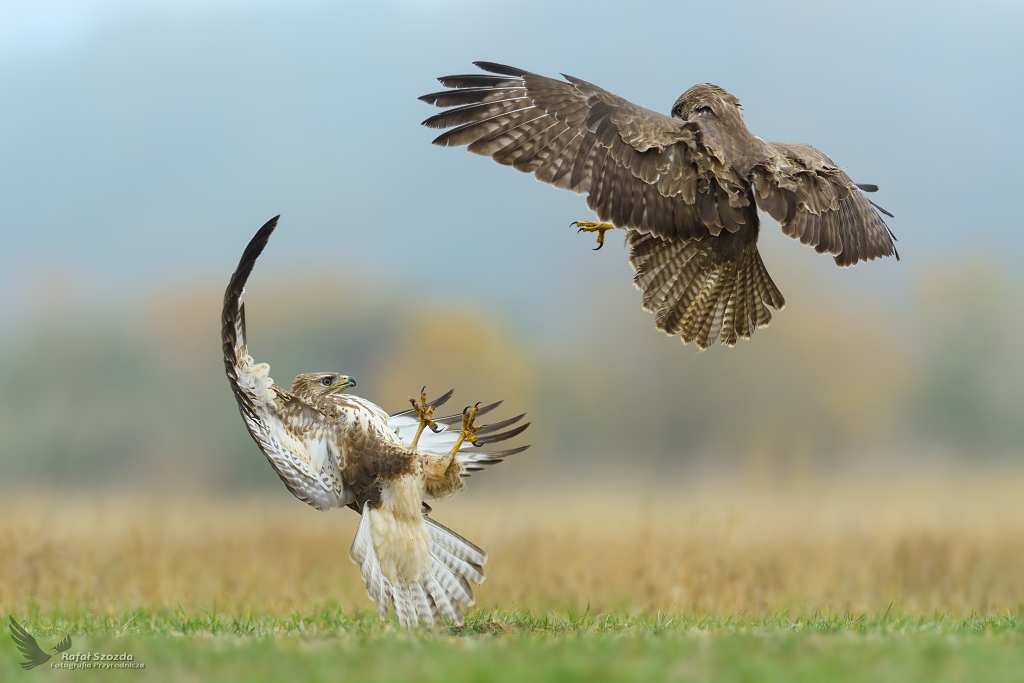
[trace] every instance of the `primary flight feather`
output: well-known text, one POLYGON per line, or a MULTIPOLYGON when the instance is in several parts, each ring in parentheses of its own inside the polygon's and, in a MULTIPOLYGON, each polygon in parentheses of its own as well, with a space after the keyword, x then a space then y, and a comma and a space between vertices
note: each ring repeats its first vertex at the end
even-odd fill
POLYGON ((745 127, 737 98, 712 83, 695 85, 678 98, 668 116, 643 108, 579 78, 552 79, 512 67, 488 62, 475 62, 485 73, 449 76, 438 79, 448 90, 421 96, 422 101, 449 109, 423 121, 424 126, 449 129, 434 140, 434 144, 448 146, 468 145, 468 151, 487 156, 560 188, 583 194, 601 222, 578 221, 581 230, 598 232, 598 249, 607 230, 623 227, 644 309, 654 312, 656 327, 705 349, 718 339, 730 346, 771 322, 769 307, 781 310, 786 303, 766 270, 756 246, 759 229, 758 207, 780 222, 786 234, 833 257, 840 267, 895 254, 894 236, 864 192, 877 191, 876 186, 857 183, 812 145, 764 142, 745 127))

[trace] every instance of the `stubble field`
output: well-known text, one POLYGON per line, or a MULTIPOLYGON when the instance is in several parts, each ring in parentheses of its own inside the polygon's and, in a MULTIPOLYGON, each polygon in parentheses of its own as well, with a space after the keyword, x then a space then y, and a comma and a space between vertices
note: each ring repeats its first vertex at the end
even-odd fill
MULTIPOLYGON (((488 580, 477 590, 477 606, 464 627, 407 634, 377 620, 348 552, 357 517, 347 510, 322 515, 283 495, 223 500, 115 493, 92 499, 45 492, 6 497, 0 505, 0 605, 35 634, 45 649, 70 632, 76 651, 128 652, 147 668, 117 671, 117 677, 184 680, 665 680, 932 681, 1021 680, 1024 656, 1024 476, 1017 470, 982 473, 906 474, 896 477, 836 477, 821 481, 732 484, 727 478, 658 484, 567 484, 527 495, 482 488, 435 507, 436 517, 489 551, 488 580)), ((49 676, 105 680, 111 671, 20 670, 12 641, 0 638, 1 670, 10 681, 49 676)))

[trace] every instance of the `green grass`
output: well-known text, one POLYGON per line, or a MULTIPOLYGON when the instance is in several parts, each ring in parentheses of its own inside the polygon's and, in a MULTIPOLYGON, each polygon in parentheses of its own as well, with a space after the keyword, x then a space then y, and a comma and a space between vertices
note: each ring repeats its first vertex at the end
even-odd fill
POLYGON ((872 615, 819 615, 797 618, 750 619, 732 616, 648 615, 621 617, 568 614, 563 616, 476 612, 462 628, 405 633, 367 613, 347 614, 335 608, 288 616, 220 612, 213 608, 197 613, 167 610, 108 615, 89 612, 36 611, 14 616, 30 626, 44 648, 50 647, 66 632, 75 640, 70 652, 128 652, 147 666, 142 671, 53 671, 47 664, 27 673, 17 666, 20 656, 9 637, 0 638, 0 679, 16 681, 60 676, 60 680, 435 681, 672 681, 927 682, 1021 681, 1024 677, 1024 619, 1020 613, 956 618, 940 614, 920 618, 888 613, 872 615))

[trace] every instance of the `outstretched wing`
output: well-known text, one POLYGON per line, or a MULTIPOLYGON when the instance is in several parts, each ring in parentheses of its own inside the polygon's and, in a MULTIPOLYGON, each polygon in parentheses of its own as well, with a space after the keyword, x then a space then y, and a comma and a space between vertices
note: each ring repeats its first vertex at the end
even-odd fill
POLYGON ((665 238, 697 239, 725 229, 733 233, 742 222, 742 184, 714 174, 722 167, 702 143, 700 126, 645 109, 585 81, 569 76, 561 81, 491 62, 474 62, 488 73, 441 77, 439 81, 451 89, 419 97, 427 103, 451 108, 422 122, 431 128, 451 128, 433 141, 442 146, 468 145, 468 150, 524 172, 532 172, 540 180, 587 196, 587 204, 602 220, 665 238))
POLYGON ((895 238, 873 204, 862 192, 878 190, 876 186, 867 185, 859 186, 827 156, 809 144, 764 143, 770 154, 764 164, 755 167, 752 172, 757 204, 781 224, 786 234, 814 248, 819 252, 834 255, 836 264, 844 266, 891 255, 899 256, 894 244, 895 238))
POLYGON ((226 374, 247 429, 289 491, 299 499, 320 510, 344 506, 354 501, 355 496, 342 482, 339 471, 343 464, 337 462, 339 455, 321 429, 315 428, 334 419, 276 385, 269 375, 269 367, 266 363, 256 364, 248 354, 242 296, 247 279, 275 228, 279 217, 275 217, 260 228, 247 246, 227 287, 222 312, 222 344, 226 374), (293 428, 295 423, 304 423, 314 438, 307 438, 293 428), (289 423, 284 417, 286 409, 289 423))
POLYGON ((33 636, 16 621, 12 614, 9 618, 9 628, 13 639, 18 649, 26 659, 27 661, 19 663, 22 668, 28 670, 46 662, 52 657, 42 650, 33 636))
MULTIPOLYGON (((462 464, 465 475, 484 469, 488 465, 499 463, 505 458, 528 450, 529 445, 507 449, 496 449, 492 446, 522 434, 531 424, 516 425, 525 417, 524 413, 495 423, 481 425, 476 432, 477 445, 464 441, 455 458, 462 464)), ((419 452, 434 455, 445 455, 452 449, 460 433, 462 413, 434 419, 439 428, 437 433, 425 428, 416 446, 419 452)), ((388 424, 407 447, 411 445, 419 424, 416 410, 408 410, 389 416, 388 424)), ((451 390, 427 405, 441 407, 451 398, 455 390, 451 390)), ((477 409, 478 418, 495 410, 503 401, 499 401, 477 409)))

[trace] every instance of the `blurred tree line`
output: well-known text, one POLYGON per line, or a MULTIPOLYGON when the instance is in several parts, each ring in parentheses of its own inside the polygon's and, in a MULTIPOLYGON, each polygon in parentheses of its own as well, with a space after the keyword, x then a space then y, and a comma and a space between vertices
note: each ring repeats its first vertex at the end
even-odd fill
MULTIPOLYGON (((572 471, 578 464, 716 463, 731 467, 826 467, 866 458, 942 456, 978 460, 1020 458, 1024 447, 1024 356, 1017 350, 1024 320, 1021 285, 982 261, 925 271, 906 310, 835 299, 808 283, 786 291, 802 303, 776 315, 773 325, 732 349, 715 347, 703 354, 661 334, 636 304, 639 296, 617 281, 610 304, 603 291, 564 311, 565 328, 545 340, 520 333, 515 319, 472 297, 436 301, 343 278, 335 281, 281 279, 253 284, 247 296, 250 346, 257 360, 270 362, 274 379, 286 387, 295 373, 331 369, 356 376, 359 393, 395 413, 425 384, 431 397, 455 386, 451 413, 476 400, 507 399, 506 415, 526 410, 533 423, 527 441, 535 444, 522 468, 572 471)), ((243 428, 224 378, 219 343, 219 286, 163 293, 131 312, 88 308, 40 318, 5 338, 0 349, 0 480, 5 484, 179 486, 219 489, 278 485, 243 428)))

